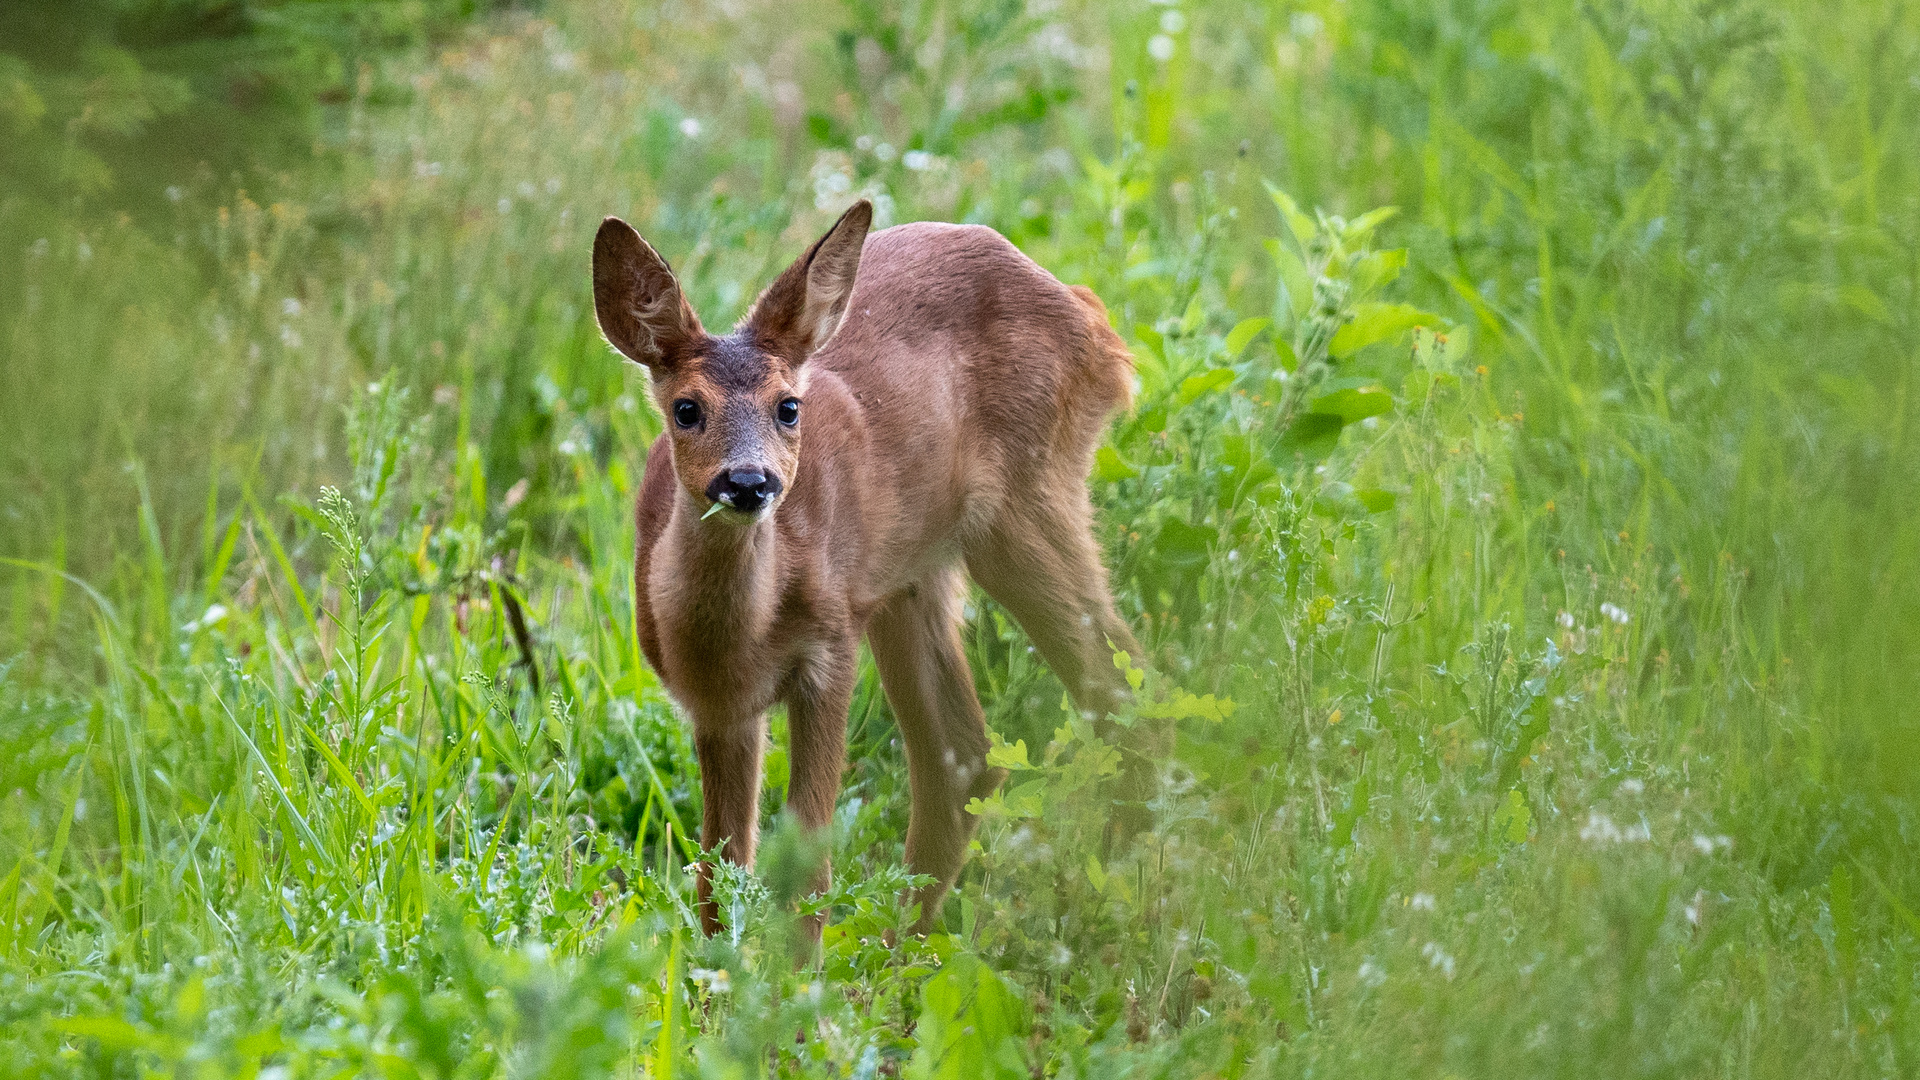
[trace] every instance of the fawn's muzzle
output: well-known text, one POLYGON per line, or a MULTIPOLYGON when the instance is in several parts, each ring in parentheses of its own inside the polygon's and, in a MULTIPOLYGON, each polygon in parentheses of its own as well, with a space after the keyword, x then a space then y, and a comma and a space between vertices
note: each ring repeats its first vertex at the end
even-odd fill
POLYGON ((708 487, 707 494, 710 499, 744 513, 755 512, 776 498, 783 488, 780 479, 755 467, 730 470, 717 475, 708 487))

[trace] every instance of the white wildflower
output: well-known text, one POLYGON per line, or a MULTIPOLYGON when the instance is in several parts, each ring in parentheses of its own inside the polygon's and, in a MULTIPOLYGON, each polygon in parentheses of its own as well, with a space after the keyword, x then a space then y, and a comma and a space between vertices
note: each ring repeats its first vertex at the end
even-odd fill
POLYGON ((1697 928, 1702 924, 1705 906, 1708 897, 1706 891, 1702 889, 1697 891, 1684 909, 1685 916, 1689 924, 1697 928))
POLYGON ((1150 38, 1147 44, 1147 52, 1154 60, 1164 63, 1171 59, 1175 51, 1175 42, 1171 37, 1165 34, 1157 34, 1150 38))
POLYGON ((1427 959, 1432 968, 1441 972, 1445 978, 1452 980, 1456 967, 1456 960, 1437 942, 1429 941, 1422 949, 1422 956, 1427 959))
POLYGON ((1651 841, 1650 827, 1643 816, 1637 823, 1622 827, 1617 824, 1607 815, 1598 810, 1590 810, 1588 818, 1579 833, 1580 839, 1594 844, 1607 844, 1651 841))
POLYGON ((1630 620, 1630 614, 1623 609, 1611 603, 1607 602, 1600 605, 1600 613, 1609 620, 1619 625, 1626 625, 1630 620))
POLYGON ((679 124, 679 129, 685 137, 691 139, 699 137, 703 129, 701 121, 697 117, 689 116, 682 119, 679 124))
POLYGON ((1717 851, 1730 849, 1732 845, 1731 837, 1724 835, 1695 834, 1692 838, 1692 844, 1701 854, 1710 855, 1717 851))
POLYGON ((1412 910, 1430 912, 1436 910, 1437 904, 1434 895, 1425 891, 1414 893, 1409 899, 1409 905, 1412 910))
POLYGON ((725 969, 708 969, 695 967, 689 973, 695 982, 707 988, 711 993, 722 994, 730 991, 730 973, 725 969))

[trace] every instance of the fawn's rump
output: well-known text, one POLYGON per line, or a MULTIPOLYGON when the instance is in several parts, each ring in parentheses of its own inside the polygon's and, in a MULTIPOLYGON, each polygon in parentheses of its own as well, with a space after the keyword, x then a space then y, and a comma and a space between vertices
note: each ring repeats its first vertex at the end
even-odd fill
POLYGON ((892 451, 937 457, 957 452, 979 465, 983 457, 1004 468, 1001 479, 1018 485, 1033 468, 1070 468, 1083 480, 1108 417, 1132 401, 1133 357, 1108 322, 1106 308, 1090 288, 1064 285, 996 232, 983 226, 913 223, 870 234, 844 326, 814 361, 839 373, 869 407, 887 399, 907 409, 869 409, 890 418, 880 435, 892 451))

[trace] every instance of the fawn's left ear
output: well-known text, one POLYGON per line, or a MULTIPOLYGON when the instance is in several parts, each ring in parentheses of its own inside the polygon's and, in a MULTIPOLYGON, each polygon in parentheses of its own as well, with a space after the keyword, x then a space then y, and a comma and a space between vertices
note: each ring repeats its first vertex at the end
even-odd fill
POLYGON ((592 260, 593 289, 597 319, 606 339, 626 357, 650 368, 668 368, 705 334, 664 259, 629 225, 617 217, 607 217, 596 234, 592 260))
POLYGON ((828 342, 841 325, 856 278, 864 243, 872 221, 872 203, 862 199, 847 210, 834 226, 765 290, 742 323, 742 329, 763 347, 797 365, 828 342))

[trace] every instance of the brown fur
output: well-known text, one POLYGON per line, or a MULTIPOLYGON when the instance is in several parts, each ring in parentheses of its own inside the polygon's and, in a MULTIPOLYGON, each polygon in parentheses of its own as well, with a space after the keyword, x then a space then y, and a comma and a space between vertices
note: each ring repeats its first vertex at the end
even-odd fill
MULTIPOLYGON (((995 789, 1006 773, 986 767, 987 733, 961 643, 962 568, 1015 616, 1084 710, 1109 712, 1127 693, 1105 645, 1139 650, 1113 607, 1093 536, 1085 478, 1107 417, 1130 401, 1131 358, 1091 290, 1065 287, 990 228, 916 223, 866 235, 871 209, 862 201, 772 284, 733 333, 717 338, 702 330, 664 263, 626 223, 608 218, 594 244, 594 286, 601 327, 616 348, 648 367, 668 429, 650 451, 637 509, 636 627, 646 658, 691 717, 705 788, 702 842, 741 866, 752 863, 767 709, 785 702, 792 736, 789 806, 807 828, 829 822, 844 769, 845 727, 861 637, 866 636, 905 743, 913 804, 906 853, 912 869, 936 879, 919 893, 921 929, 933 927, 975 827, 964 804, 995 789), (715 479, 746 466, 779 478, 784 490, 759 513, 708 512, 715 479), (697 398, 706 420, 684 430, 673 420, 676 401, 697 398), (777 423, 774 410, 789 396, 804 399, 797 427, 777 423)), ((710 932, 719 926, 704 867, 699 879, 702 920, 710 932)))

